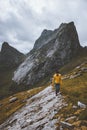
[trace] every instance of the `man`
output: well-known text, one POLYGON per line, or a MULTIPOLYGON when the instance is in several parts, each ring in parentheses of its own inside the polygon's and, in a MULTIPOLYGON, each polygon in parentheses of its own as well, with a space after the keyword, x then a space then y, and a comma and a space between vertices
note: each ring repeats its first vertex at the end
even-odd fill
POLYGON ((53 77, 52 82, 52 86, 54 87, 55 85, 56 95, 56 97, 60 89, 60 85, 62 84, 61 73, 60 75, 59 71, 56 71, 56 72, 53 77))

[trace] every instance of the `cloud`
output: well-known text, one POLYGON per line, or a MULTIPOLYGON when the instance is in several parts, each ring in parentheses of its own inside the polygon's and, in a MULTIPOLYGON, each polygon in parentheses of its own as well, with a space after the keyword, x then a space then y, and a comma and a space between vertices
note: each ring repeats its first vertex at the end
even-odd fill
POLYGON ((85 0, 62 0, 21 0, 0 0, 0 47, 2 43, 2 42, 6 41, 10 43, 11 45, 15 47, 20 51, 24 52, 25 53, 29 52, 32 48, 35 42, 35 41, 40 35, 43 30, 44 29, 48 29, 53 30, 56 28, 58 28, 61 23, 67 22, 74 21, 78 32, 81 45, 87 45, 87 35, 86 37, 87 31, 86 27, 87 21, 87 14, 86 16, 87 8, 87 1, 85 0))

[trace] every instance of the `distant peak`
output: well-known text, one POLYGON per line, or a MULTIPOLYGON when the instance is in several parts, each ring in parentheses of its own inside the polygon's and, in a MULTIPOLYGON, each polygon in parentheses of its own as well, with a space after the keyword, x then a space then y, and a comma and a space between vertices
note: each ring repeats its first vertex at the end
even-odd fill
POLYGON ((10 45, 6 42, 3 42, 2 46, 3 47, 1 48, 6 47, 10 45))
POLYGON ((8 42, 3 42, 3 45, 9 45, 8 42))
POLYGON ((67 24, 74 25, 74 22, 72 21, 67 24))

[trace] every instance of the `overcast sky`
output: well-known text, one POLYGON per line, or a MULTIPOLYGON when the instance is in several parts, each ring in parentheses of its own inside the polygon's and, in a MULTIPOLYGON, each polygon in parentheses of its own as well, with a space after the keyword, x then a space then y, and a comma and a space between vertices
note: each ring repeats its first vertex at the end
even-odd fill
POLYGON ((14 47, 20 51, 24 53, 26 53, 30 51, 32 49, 36 39, 40 36, 41 33, 44 29, 53 30, 56 28, 58 28, 60 24, 65 22, 66 23, 73 21, 75 23, 79 37, 80 42, 82 46, 87 46, 87 0, 0 0, 0 47, 4 41, 7 41, 10 45, 14 47))

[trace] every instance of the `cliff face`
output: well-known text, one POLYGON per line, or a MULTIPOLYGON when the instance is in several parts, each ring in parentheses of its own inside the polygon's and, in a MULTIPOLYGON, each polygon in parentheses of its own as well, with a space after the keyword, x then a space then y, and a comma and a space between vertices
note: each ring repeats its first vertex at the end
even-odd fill
POLYGON ((33 85, 37 83, 42 80, 42 79, 47 77, 52 74, 55 70, 60 68, 70 61, 73 58, 77 55, 79 51, 82 47, 80 45, 77 32, 73 22, 67 24, 65 23, 61 24, 59 28, 53 31, 48 30, 44 30, 39 38, 36 41, 33 50, 29 53, 27 58, 26 59, 19 67, 15 72, 14 75, 13 80, 19 84, 22 83, 29 85, 33 85))
POLYGON ((5 67, 13 67, 19 65, 23 60, 25 56, 23 56, 25 55, 21 53, 14 48, 10 46, 7 42, 4 42, 2 45, 1 51, 0 54, 0 65, 4 66, 5 67))

